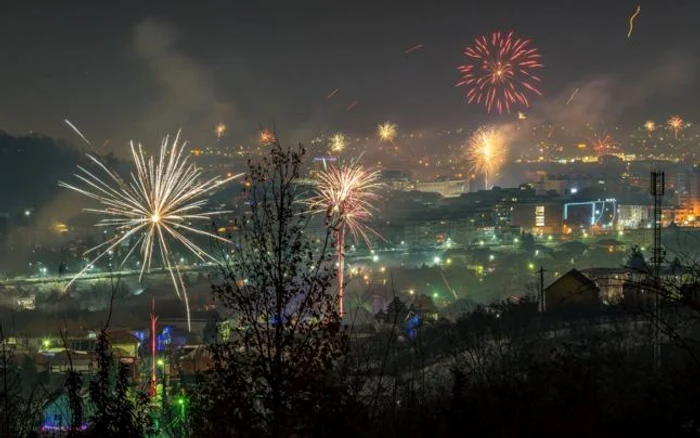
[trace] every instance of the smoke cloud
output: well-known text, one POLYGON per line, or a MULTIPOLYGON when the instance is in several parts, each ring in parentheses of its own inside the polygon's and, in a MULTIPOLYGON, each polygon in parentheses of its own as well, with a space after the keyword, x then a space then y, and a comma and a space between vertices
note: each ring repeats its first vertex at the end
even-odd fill
POLYGON ((529 123, 550 122, 571 127, 582 126, 587 123, 596 123, 603 119, 618 117, 631 110, 637 110, 659 98, 672 97, 682 93, 684 88, 692 83, 697 67, 697 58, 689 53, 676 52, 670 54, 651 70, 638 76, 604 75, 594 77, 580 83, 573 83, 557 96, 548 99, 529 115, 529 123), (566 103, 577 88, 578 90, 570 103, 566 103))
POLYGON ((179 34, 173 26, 153 19, 148 19, 138 24, 134 29, 133 44, 135 52, 147 65, 160 89, 160 96, 147 110, 143 118, 147 123, 146 130, 149 136, 159 137, 180 128, 184 128, 186 137, 191 139, 193 135, 211 134, 216 124, 223 119, 229 126, 237 110, 232 102, 220 101, 217 96, 210 73, 196 61, 177 48, 179 34))

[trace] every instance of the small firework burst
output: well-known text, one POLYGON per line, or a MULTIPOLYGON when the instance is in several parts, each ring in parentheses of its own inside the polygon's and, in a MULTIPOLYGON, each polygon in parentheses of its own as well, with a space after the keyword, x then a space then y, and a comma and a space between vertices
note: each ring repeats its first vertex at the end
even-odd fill
POLYGON ((397 125, 388 121, 384 123, 377 126, 377 134, 380 141, 389 142, 393 143, 393 142, 396 137, 398 133, 397 125))
POLYGON ((484 176, 485 189, 488 189, 488 178, 499 170, 504 163, 507 152, 507 146, 504 136, 497 129, 489 127, 482 127, 473 134, 470 140, 467 151, 467 160, 471 165, 470 172, 482 173, 484 176))
POLYGON ((347 144, 347 140, 344 134, 340 133, 335 133, 330 139, 330 151, 335 153, 339 153, 345 150, 347 144))

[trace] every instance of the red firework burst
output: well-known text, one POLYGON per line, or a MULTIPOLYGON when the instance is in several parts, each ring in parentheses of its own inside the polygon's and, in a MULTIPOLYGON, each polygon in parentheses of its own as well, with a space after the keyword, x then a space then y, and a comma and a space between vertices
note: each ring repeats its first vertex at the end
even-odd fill
POLYGON ((600 137, 596 135, 594 138, 590 139, 591 144, 593 145, 593 148, 597 153, 600 157, 607 154, 614 148, 615 150, 616 144, 613 138, 610 135, 604 134, 600 137))
POLYGON ((457 68, 462 74, 462 79, 456 86, 470 86, 467 97, 469 103, 484 104, 489 112, 495 106, 499 113, 505 111, 510 112, 511 105, 518 103, 529 107, 527 93, 541 94, 536 86, 540 81, 539 77, 534 74, 535 70, 543 67, 540 61, 541 57, 537 48, 533 47, 530 40, 522 39, 515 36, 514 32, 493 32, 490 37, 484 36, 476 39, 472 45, 465 48, 464 54, 467 58, 467 63, 457 68))

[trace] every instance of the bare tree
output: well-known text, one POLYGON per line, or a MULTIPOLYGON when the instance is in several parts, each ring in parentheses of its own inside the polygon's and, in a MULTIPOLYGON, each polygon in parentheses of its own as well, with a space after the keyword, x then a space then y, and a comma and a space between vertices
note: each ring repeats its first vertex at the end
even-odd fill
POLYGON ((300 145, 297 149, 284 148, 275 140, 267 157, 258 164, 250 163, 243 196, 249 207, 236 224, 239 231, 232 238, 234 248, 228 263, 217 273, 220 280, 213 285, 213 293, 218 302, 229 311, 231 334, 222 337, 228 340, 212 348, 215 365, 196 401, 193 429, 203 436, 290 436, 314 425, 311 417, 321 414, 320 400, 331 371, 347 348, 347 333, 342 327, 334 289, 333 230, 331 226, 321 227, 325 231, 321 237, 314 239, 306 229, 311 219, 302 200, 304 189, 298 182, 305 149, 300 145))

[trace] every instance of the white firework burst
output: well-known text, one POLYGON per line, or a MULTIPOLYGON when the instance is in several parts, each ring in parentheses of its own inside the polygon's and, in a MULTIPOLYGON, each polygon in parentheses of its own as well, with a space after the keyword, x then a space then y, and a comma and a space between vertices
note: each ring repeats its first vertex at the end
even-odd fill
POLYGON ((226 242, 228 241, 215 234, 198 229, 190 225, 193 221, 210 221, 212 217, 226 212, 222 211, 210 212, 203 211, 207 198, 207 193, 241 175, 237 175, 226 178, 216 177, 202 180, 202 169, 188 162, 184 149, 186 142, 180 142, 180 131, 172 142, 168 135, 163 139, 157 161, 154 156, 146 156, 141 145, 131 142, 130 147, 135 168, 130 181, 125 181, 114 170, 110 169, 95 156, 87 155, 108 177, 104 180, 85 168, 78 165, 81 172, 74 175, 86 185, 82 188, 63 182, 58 185, 77 192, 100 203, 102 207, 84 209, 89 212, 104 216, 95 226, 113 228, 116 232, 114 237, 88 250, 85 254, 98 254, 68 283, 67 288, 87 271, 89 267, 110 253, 120 245, 133 237, 138 238, 119 265, 123 266, 138 247, 142 259, 139 280, 150 270, 156 248, 160 251, 162 265, 169 273, 178 297, 184 300, 189 324, 190 316, 187 292, 178 266, 171 251, 171 241, 179 242, 203 262, 216 260, 183 233, 191 233, 226 242))

